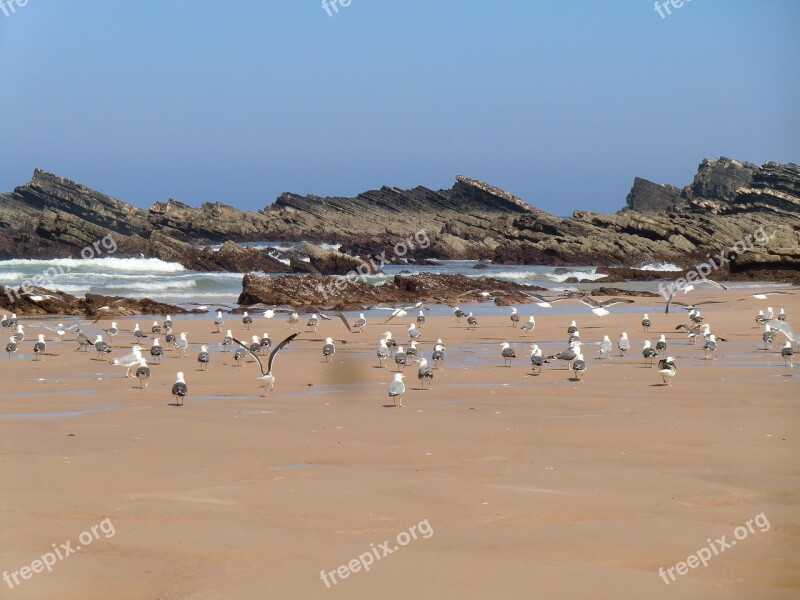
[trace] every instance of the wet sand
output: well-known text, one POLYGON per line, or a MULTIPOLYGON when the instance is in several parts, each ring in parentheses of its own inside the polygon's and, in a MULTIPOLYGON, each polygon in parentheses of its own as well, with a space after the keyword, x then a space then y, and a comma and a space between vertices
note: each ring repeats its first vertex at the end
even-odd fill
MULTIPOLYGON (((176 331, 188 331, 191 345, 187 359, 169 351, 144 391, 118 367, 75 350, 75 343, 50 344, 44 361, 31 361, 33 328, 18 360, 0 359, 3 384, 0 424, 0 571, 16 572, 50 550, 109 518, 115 530, 12 589, 1 580, 2 597, 99 599, 360 598, 796 598, 800 592, 800 477, 800 358, 793 369, 783 367, 778 343, 767 353, 752 315, 772 302, 749 300, 708 306, 704 313, 716 334, 728 338, 711 362, 674 327, 686 319, 683 311, 664 315, 652 300, 637 298, 636 310, 598 318, 577 305, 572 315, 555 315, 533 305, 519 306, 522 320, 535 313, 538 327, 530 338, 509 326, 508 316, 481 316, 476 332, 448 317, 429 317, 420 347, 427 358, 437 336, 448 346, 445 370, 436 372, 431 390, 418 390, 415 367, 407 368, 405 408, 392 408, 385 392, 395 367, 377 368, 377 340, 388 327, 373 318, 363 334, 349 334, 339 321, 323 322, 317 333, 305 331, 276 361, 277 385, 270 398, 260 398, 255 364, 234 367, 233 355, 213 347, 209 372, 198 371, 199 344, 222 341, 208 320, 176 319, 176 331), (566 347, 566 326, 577 319, 589 368, 583 383, 574 382, 564 363, 546 364, 542 376, 532 377, 527 346, 535 340, 548 355, 566 347), (770 529, 756 529, 723 552, 666 585, 659 574, 724 535, 733 541, 735 528, 764 512, 770 529), (656 340, 664 332, 679 368, 673 387, 663 386, 656 370, 643 367, 641 340, 656 340), (391 553, 328 587, 320 577, 387 541, 391 553), (633 345, 628 357, 597 360, 595 343, 607 333, 614 342, 625 329, 633 345), (184 407, 173 406, 170 390, 177 371, 184 371, 190 391, 184 407), (433 533, 400 547, 397 535, 427 520, 433 533), (327 335, 339 341, 333 364, 323 363, 321 349, 327 335), (511 342, 519 357, 506 369, 500 356, 500 341, 511 342), (654 327, 645 335, 638 324, 648 311, 654 327)), ((246 333, 237 316, 228 315, 225 326, 246 339, 267 329, 275 343, 291 331, 285 320, 256 318, 256 327, 246 333)), ((777 300, 800 330, 800 293, 777 300)), ((114 338, 114 357, 126 354, 134 338, 129 331, 114 338)), ((405 342, 408 317, 388 325, 397 340, 405 342)), ((694 293, 691 300, 742 298, 739 294, 694 293)), ((134 320, 118 319, 122 329, 132 329, 134 320)))

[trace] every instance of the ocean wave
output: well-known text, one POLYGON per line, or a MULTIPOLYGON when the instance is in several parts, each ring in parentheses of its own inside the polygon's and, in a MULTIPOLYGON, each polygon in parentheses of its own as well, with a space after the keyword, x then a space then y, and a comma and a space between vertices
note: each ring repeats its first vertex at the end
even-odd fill
POLYGON ((641 270, 648 271, 658 271, 679 272, 685 270, 680 267, 676 265, 671 263, 662 262, 660 263, 650 263, 643 265, 645 266, 637 267, 641 270))
POLYGON ((104 290, 116 290, 147 291, 191 289, 197 287, 197 282, 194 280, 177 281, 173 280, 165 280, 157 282, 134 282, 122 284, 113 284, 101 286, 104 290))
POLYGON ((24 280, 29 276, 24 273, 20 272, 0 272, 0 281, 9 281, 24 280))
POLYGON ((582 271, 571 271, 559 274, 551 273, 545 273, 544 276, 553 281, 561 283, 565 282, 568 278, 575 278, 579 281, 594 281, 602 278, 606 276, 605 274, 597 273, 594 269, 590 272, 582 271))
POLYGON ((38 268, 42 270, 52 267, 61 267, 65 269, 78 269, 95 268, 137 272, 141 273, 152 272, 178 272, 187 270, 181 264, 165 262, 154 258, 149 259, 141 258, 121 258, 105 257, 94 259, 80 259, 72 258, 48 260, 20 259, 5 261, 0 261, 0 268, 9 267, 38 268))

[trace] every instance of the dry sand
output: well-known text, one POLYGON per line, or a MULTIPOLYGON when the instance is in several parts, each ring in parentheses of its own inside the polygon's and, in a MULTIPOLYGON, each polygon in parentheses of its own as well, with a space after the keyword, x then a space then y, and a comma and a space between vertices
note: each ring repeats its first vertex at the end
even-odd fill
MULTIPOLYGON (((0 580, 0 598, 150 599, 373 598, 796 598, 800 596, 798 451, 800 447, 800 363, 784 369, 778 346, 766 353, 752 315, 769 303, 751 300, 709 306, 705 313, 715 332, 730 339, 709 362, 674 329, 686 316, 655 311, 651 300, 637 299, 637 310, 599 318, 577 306, 573 315, 554 315, 534 306, 519 307, 521 315, 536 314, 538 326, 530 339, 510 327, 507 316, 480 317, 479 329, 469 332, 452 317, 429 318, 421 348, 429 357, 432 339, 443 337, 448 348, 445 371, 436 372, 432 391, 407 390, 404 409, 387 407, 386 387, 394 369, 378 369, 374 351, 385 327, 373 319, 363 335, 349 334, 339 321, 324 322, 317 333, 304 332, 277 360, 277 385, 270 399, 259 398, 255 366, 234 367, 232 355, 214 351, 209 372, 199 373, 196 356, 201 342, 220 342, 208 319, 175 321, 193 344, 186 359, 169 352, 146 389, 92 353, 74 352, 74 343, 51 344, 45 361, 0 359, 3 388, 0 429, 0 571, 15 572, 68 539, 74 549, 81 534, 107 517, 116 533, 100 538, 13 589, 0 580), (573 382, 563 363, 546 365, 542 376, 531 377, 527 345, 535 339, 548 354, 566 346, 566 324, 577 318, 584 342, 628 331, 633 346, 628 358, 596 360, 596 347, 584 346, 589 368, 583 383, 573 382), (666 585, 658 574, 721 537, 734 540, 734 529, 763 512, 770 530, 755 530, 719 555, 666 585), (399 533, 427 520, 432 531, 328 588, 320 577, 388 540, 393 550, 399 533), (641 340, 666 333, 679 368, 673 387, 662 386, 656 370, 642 367, 641 340), (190 392, 184 408, 171 406, 170 388, 179 369, 185 372, 190 392), (333 365, 322 363, 322 340, 329 335, 340 341, 333 365), (499 342, 512 341, 519 357, 511 368, 502 368, 499 342), (647 306, 655 327, 645 336, 638 325, 647 306)), ((245 333, 237 317, 228 316, 225 327, 246 336, 268 330, 275 342, 290 332, 285 320, 263 321, 245 333)), ((800 294, 778 300, 800 330, 800 294)), ((118 357, 134 340, 124 331, 114 341, 118 357)), ((743 298, 745 294, 696 294, 693 300, 743 298)), ((406 319, 391 326, 396 338, 405 341, 406 319)), ((415 368, 408 368, 407 387, 418 387, 415 368)), ((30 353, 36 331, 30 328, 24 351, 30 353)), ((122 320, 119 327, 132 329, 133 320, 122 320)))

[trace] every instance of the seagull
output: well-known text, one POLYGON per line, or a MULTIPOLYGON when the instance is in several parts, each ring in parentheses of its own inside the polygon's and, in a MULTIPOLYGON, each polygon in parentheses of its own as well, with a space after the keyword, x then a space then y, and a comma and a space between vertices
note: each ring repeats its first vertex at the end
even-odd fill
POLYGON ((610 358, 612 347, 612 343, 608 335, 604 335, 603 339, 599 345, 599 358, 610 358))
POLYGON ((317 327, 319 323, 319 318, 317 314, 313 313, 310 317, 307 322, 307 327, 311 329, 316 333, 317 327))
POLYGON ((30 327, 37 328, 43 328, 55 333, 59 337, 57 341, 62 342, 64 337, 68 331, 78 328, 82 325, 87 323, 80 323, 74 324, 68 327, 64 327, 63 323, 59 323, 56 327, 51 327, 43 324, 33 325, 30 327))
POLYGON ((656 350, 660 352, 662 351, 666 351, 667 347, 667 345, 664 334, 661 334, 659 339, 656 344, 656 350))
MULTIPOLYGON (((723 290, 728 291, 727 287, 712 280, 707 278, 704 278, 699 280, 694 281, 692 285, 687 285, 682 288, 684 294, 694 290, 696 285, 702 285, 706 284, 723 290)), ((665 309, 665 314, 669 314, 669 309, 672 304, 678 302, 673 302, 673 298, 681 288, 676 288, 672 290, 667 300, 667 303, 665 309)))
POLYGON ((446 348, 443 344, 441 339, 437 339, 432 355, 432 360, 434 367, 438 370, 443 370, 443 364, 445 357, 445 352, 446 348))
POLYGON ((405 353, 407 357, 417 357, 417 350, 416 346, 417 342, 412 340, 410 343, 409 347, 406 349, 405 353))
POLYGON ((44 334, 39 334, 38 339, 33 348, 34 354, 34 360, 38 360, 39 355, 46 351, 46 344, 44 334))
POLYGON ((652 368, 654 359, 657 354, 655 350, 651 346, 650 340, 645 340, 643 347, 642 353, 646 366, 652 368))
POLYGON ((404 351, 403 346, 398 346, 397 350, 394 357, 395 362, 397 366, 398 372, 402 369, 403 371, 407 364, 406 359, 407 361, 407 353, 404 351))
POLYGON ((511 360, 517 357, 514 351, 510 346, 509 342, 503 342, 501 345, 502 349, 501 354, 504 360, 504 366, 509 367, 511 366, 511 360))
POLYGON ((695 326, 689 327, 683 324, 676 326, 676 331, 681 330, 685 330, 687 333, 687 337, 692 345, 695 345, 697 336, 701 333, 701 326, 695 326))
POLYGON ((709 356, 714 360, 714 353, 717 348, 717 344, 716 335, 710 334, 703 348, 705 356, 703 357, 708 360, 709 356))
POLYGON ((175 345, 183 356, 186 357, 186 352, 188 348, 187 332, 181 332, 179 339, 175 343, 175 345))
POLYGON ((123 366, 127 368, 125 377, 129 379, 131 369, 138 364, 141 357, 141 346, 132 346, 132 352, 117 359, 113 360, 111 364, 115 366, 123 366))
POLYGON ((101 335, 97 335, 93 345, 97 353, 97 358, 101 358, 103 354, 111 353, 111 350, 106 342, 104 342, 101 335))
POLYGON ((3 314, 0 318, 0 324, 3 328, 7 328, 11 325, 10 321, 7 317, 7 315, 3 314))
POLYGON ((288 321, 289 324, 292 329, 295 330, 298 328, 299 320, 299 315, 296 311, 292 311, 289 316, 288 321))
POLYGON ((111 325, 108 329, 104 330, 105 332, 109 337, 111 340, 116 334, 117 336, 118 331, 117 322, 112 321, 111 325))
POLYGON ((793 367, 793 358, 794 352, 790 341, 786 341, 781 351, 781 355, 784 359, 786 365, 784 366, 793 367))
POLYGON ((547 358, 551 360, 555 359, 568 361, 568 369, 572 369, 572 363, 580 352, 580 342, 576 341, 571 341, 567 349, 553 355, 547 356, 547 358))
POLYGON ((776 332, 781 332, 788 339, 793 342, 800 342, 800 335, 796 334, 793 330, 788 321, 770 320, 765 324, 769 325, 772 330, 776 332))
POLYGON ((272 343, 270 338, 268 332, 264 332, 260 340, 260 345, 262 350, 262 354, 271 348, 272 343))
MULTIPOLYGON (((706 323, 702 325, 702 332, 705 339, 707 340, 711 337, 710 325, 706 323)), ((724 338, 718 337, 714 339, 718 340, 716 341, 728 341, 724 338)))
POLYGON ((758 323, 762 323, 766 321, 763 310, 759 310, 758 313, 755 318, 755 322, 758 323))
POLYGON ((416 327, 414 323, 410 323, 408 329, 408 335, 410 340, 419 340, 421 337, 421 333, 416 327))
POLYGON ((326 362, 333 362, 333 356, 335 353, 335 346, 331 337, 327 337, 324 345, 322 349, 322 352, 326 362))
POLYGON ((791 295, 791 292, 781 291, 771 291, 773 292, 768 292, 753 294, 752 298, 760 300, 766 300, 769 295, 791 295))
POLYGON ((618 342, 618 348, 622 357, 624 357, 630 348, 630 342, 626 332, 621 332, 618 342))
POLYGON ((215 333, 220 333, 221 331, 221 325, 224 324, 224 320, 222 315, 222 311, 217 311, 216 316, 214 322, 214 324, 216 328, 214 332, 215 333))
POLYGON ((576 329, 568 338, 568 342, 579 342, 580 340, 580 332, 576 329))
POLYGON ((76 351, 80 350, 87 351, 89 347, 93 345, 93 343, 79 328, 76 333, 77 333, 76 340, 79 345, 76 351))
POLYGON ((139 380, 140 384, 140 388, 146 388, 151 374, 150 370, 148 366, 144 357, 142 357, 138 362, 138 366, 135 373, 135 377, 139 380))
POLYGON ((764 329, 762 336, 763 342, 764 340, 765 350, 771 350, 774 340, 774 333, 768 324, 765 324, 764 329))
POLYGON ((377 355, 379 362, 379 367, 386 367, 385 363, 390 353, 385 339, 381 338, 379 341, 379 347, 377 351, 377 355))
POLYGON ((145 339, 149 336, 143 332, 139 329, 139 326, 136 322, 133 334, 137 339, 145 339))
POLYGON ((403 407, 402 400, 402 396, 405 392, 405 386, 403 382, 404 374, 397 372, 399 373, 395 373, 393 381, 388 385, 388 395, 394 402, 394 406, 398 406, 397 401, 400 401, 399 407, 403 407))
POLYGON ((176 378, 176 382, 173 384, 171 392, 177 406, 183 406, 185 397, 188 395, 188 387, 185 381, 183 372, 178 372, 176 378))
POLYGON ((24 340, 25 338, 24 330, 24 326, 21 324, 17 324, 17 330, 14 336, 16 338, 17 342, 21 344, 24 340))
POLYGON ((432 369, 428 366, 426 358, 421 358, 416 361, 419 363, 418 378, 421 383, 421 389, 425 389, 425 381, 428 380, 428 389, 432 388, 431 387, 432 381, 434 375, 432 369))
POLYGON ((416 322, 420 329, 424 328, 426 318, 424 314, 423 310, 419 310, 419 314, 416 319, 416 322))
POLYGON ((663 382, 669 386, 672 386, 672 380, 675 376, 677 372, 677 368, 674 362, 674 357, 667 357, 664 359, 660 359, 658 365, 659 373, 662 377, 663 382))
POLYGON ((512 311, 510 317, 511 325, 512 327, 516 327, 520 320, 520 318, 516 307, 512 307, 511 310, 512 311))
POLYGON ((584 374, 586 370, 586 364, 583 355, 579 352, 576 356, 573 362, 571 367, 574 373, 575 377, 577 381, 581 382, 584 374))
POLYGON ((603 301, 597 301, 588 296, 584 296, 577 299, 579 302, 591 308, 591 312, 600 317, 606 316, 611 313, 606 308, 614 305, 626 303, 634 303, 634 301, 629 299, 616 297, 603 301))
POLYGON ((786 317, 787 318, 783 308, 780 308, 780 310, 777 319, 781 321, 786 321, 786 317))
POLYGON ((251 337, 251 342, 248 347, 249 351, 254 354, 260 353, 262 348, 261 346, 259 337, 256 334, 251 337))
POLYGON ((551 299, 547 299, 539 294, 522 291, 522 293, 531 298, 535 300, 537 305, 542 308, 552 308, 552 303, 572 299, 568 296, 556 297, 551 299))
POLYGON ((390 353, 391 353, 391 349, 397 347, 397 343, 396 342, 392 337, 392 335, 390 331, 386 331, 384 334, 384 339, 388 348, 390 349, 390 353))
POLYGON ((466 316, 466 314, 457 306, 456 305, 453 309, 454 316, 456 317, 457 321, 457 323, 460 323, 461 319, 462 318, 466 316))
POLYGON ((473 316, 473 313, 469 312, 467 316, 468 329, 475 329, 478 323, 477 319, 473 316))
POLYGON ((154 361, 160 363, 160 360, 163 355, 163 349, 160 345, 159 338, 153 338, 152 344, 150 350, 150 354, 154 361))
POLYGON ((535 320, 533 315, 529 316, 529 317, 527 322, 522 325, 521 329, 525 331, 526 336, 534 330, 536 326, 535 320))
POLYGON ((203 371, 207 370, 210 361, 210 357, 207 345, 202 345, 199 353, 197 359, 200 366, 200 370, 203 371))
POLYGON ((245 328, 245 329, 249 330, 252 323, 252 318, 248 313, 247 311, 244 311, 242 318, 242 322, 245 328))
POLYGON ((576 321, 572 320, 570 324, 567 329, 567 334, 572 334, 579 330, 576 324, 576 321))
POLYGON ((773 319, 774 314, 773 310, 771 306, 768 306, 766 312, 765 310, 764 316, 766 320, 770 320, 773 319))
MULTIPOLYGON (((232 332, 231 330, 227 330, 226 334, 223 340, 222 345, 223 347, 227 347, 232 345, 233 343, 233 339, 232 332)), ((229 348, 224 351, 230 352, 229 348)))
POLYGON ((160 333, 161 331, 161 327, 158 323, 157 321, 153 321, 153 323, 151 327, 151 333, 160 333))
POLYGON ((6 346, 6 350, 9 359, 13 357, 16 358, 16 353, 18 349, 18 344, 14 336, 9 337, 9 342, 6 346))
POLYGON ((645 333, 651 326, 651 321, 649 318, 647 313, 645 313, 642 320, 641 324, 645 333))
POLYGON ((542 371, 543 364, 549 362, 544 359, 541 351, 538 346, 539 345, 534 344, 530 346, 531 350, 530 358, 534 375, 540 375, 542 371))
POLYGON ((237 347, 237 348, 234 354, 234 359, 240 368, 243 366, 244 360, 247 355, 247 350, 241 347, 237 347))
POLYGON ((366 325, 366 320, 363 313, 359 313, 359 317, 355 322, 353 326, 359 330, 359 334, 363 332, 363 329, 366 325))
MULTIPOLYGON (((256 360, 259 366, 261 374, 259 378, 260 384, 265 390, 264 397, 268 396, 270 391, 274 388, 275 378, 273 371, 274 362, 277 355, 280 351, 291 343, 300 333, 294 333, 286 338, 276 346, 269 356, 266 373, 260 359, 257 354, 251 354, 256 360)), ((247 350, 247 346, 240 341, 233 338, 238 345, 247 350)))
POLYGON ((394 310, 390 316, 384 323, 387 323, 396 317, 404 317, 408 315, 408 311, 418 309, 426 309, 423 302, 418 302, 413 305, 409 306, 392 307, 376 306, 371 308, 383 310, 394 310))
POLYGON ((171 330, 173 327, 173 321, 171 315, 167 315, 164 321, 163 325, 165 330, 171 330))

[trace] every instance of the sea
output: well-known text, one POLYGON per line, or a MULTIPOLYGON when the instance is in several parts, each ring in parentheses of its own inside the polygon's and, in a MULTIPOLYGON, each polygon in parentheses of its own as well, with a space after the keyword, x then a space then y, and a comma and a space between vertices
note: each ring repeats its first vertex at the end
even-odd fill
MULTIPOLYGON (((37 260, 21 259, 0 261, 0 284, 14 289, 39 276, 44 276, 48 279, 44 287, 78 296, 88 293, 150 299, 191 309, 206 305, 211 312, 218 307, 235 307, 241 288, 243 273, 200 272, 187 269, 177 263, 164 262, 158 259, 102 257, 91 259, 73 259, 37 260)), ((543 287, 552 292, 580 291, 592 287, 591 283, 604 276, 596 272, 601 265, 575 265, 568 268, 536 265, 501 265, 465 260, 446 260, 434 265, 420 265, 399 263, 384 265, 383 274, 367 275, 364 280, 374 285, 383 285, 399 273, 417 273, 462 274, 470 278, 488 277, 543 287), (580 283, 564 283, 575 277, 580 283)), ((681 269, 674 264, 646 264, 639 268, 662 272, 665 284, 675 278, 681 269)), ((623 289, 657 291, 658 281, 608 284, 623 289)), ((248 243, 247 245, 275 250, 277 255, 299 244, 265 242, 260 244, 248 243)), ((755 289, 776 284, 745 282, 730 283, 731 288, 755 289)), ((337 250, 337 244, 325 245, 337 250)))

